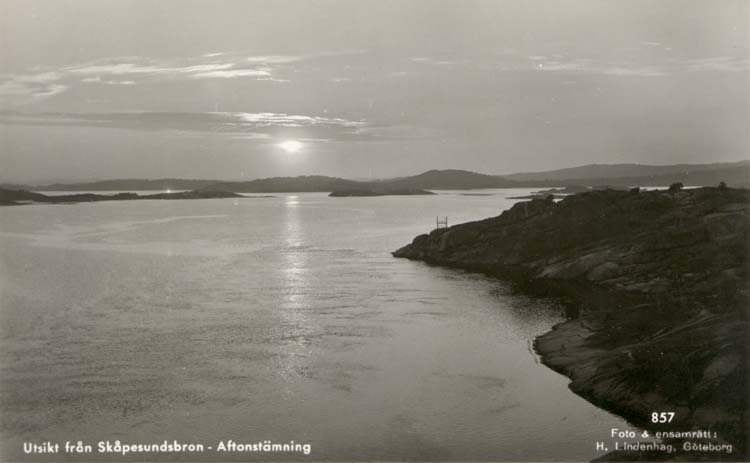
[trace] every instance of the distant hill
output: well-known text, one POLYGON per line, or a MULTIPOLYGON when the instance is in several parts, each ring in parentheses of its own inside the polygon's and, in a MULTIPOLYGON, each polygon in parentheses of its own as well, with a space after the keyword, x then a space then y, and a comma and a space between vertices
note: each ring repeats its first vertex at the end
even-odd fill
POLYGON ((750 188, 750 164, 746 163, 736 165, 715 167, 708 169, 695 169, 643 176, 619 177, 577 178, 565 180, 528 181, 523 183, 533 186, 552 186, 573 185, 622 187, 637 186, 666 186, 676 182, 680 182, 687 186, 717 186, 721 181, 730 186, 740 188, 750 188))
POLYGON ((399 187, 407 187, 421 189, 470 189, 493 188, 510 188, 519 186, 519 182, 496 176, 461 170, 431 170, 418 175, 383 181, 379 183, 399 187))
POLYGON ((500 176, 506 179, 523 182, 532 182, 547 181, 571 183, 585 179, 594 179, 627 178, 631 179, 640 178, 674 178, 690 176, 713 171, 727 171, 731 169, 740 169, 746 171, 750 168, 750 160, 730 163, 693 164, 659 165, 625 164, 595 164, 549 171, 518 173, 500 176))
POLYGON ((39 191, 51 190, 70 191, 205 190, 245 193, 322 192, 337 192, 344 194, 349 191, 441 190, 500 188, 544 188, 576 185, 586 187, 666 186, 675 182, 696 186, 713 186, 723 182, 733 187, 750 187, 750 160, 732 163, 688 164, 653 166, 636 164, 592 165, 542 172, 512 174, 500 176, 461 170, 430 170, 417 175, 372 181, 355 180, 319 175, 266 178, 248 181, 234 182, 200 179, 119 179, 80 183, 59 183, 37 186, 15 185, 0 185, 9 189, 39 191))
POLYGON ((191 190, 200 189, 211 184, 217 183, 217 180, 163 178, 165 179, 117 179, 89 182, 67 183, 58 183, 43 185, 32 187, 32 189, 39 191, 121 191, 144 190, 191 190))
POLYGON ((36 188, 35 187, 28 185, 12 183, 0 183, 0 189, 13 190, 33 190, 36 188))
POLYGON ((515 187, 518 183, 495 176, 460 170, 431 170, 418 175, 393 179, 374 181, 355 181, 335 177, 321 176, 279 177, 262 179, 245 182, 224 182, 207 185, 204 189, 245 193, 280 192, 336 192, 340 195, 346 195, 346 192, 379 191, 409 191, 435 189, 469 189, 515 187))

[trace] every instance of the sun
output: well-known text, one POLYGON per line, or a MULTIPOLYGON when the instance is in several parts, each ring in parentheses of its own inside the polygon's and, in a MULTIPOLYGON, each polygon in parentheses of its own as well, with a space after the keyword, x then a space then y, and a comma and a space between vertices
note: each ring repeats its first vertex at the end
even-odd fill
POLYGON ((277 145, 278 146, 288 153, 295 153, 301 150, 304 145, 300 142, 296 140, 289 140, 282 142, 277 145))

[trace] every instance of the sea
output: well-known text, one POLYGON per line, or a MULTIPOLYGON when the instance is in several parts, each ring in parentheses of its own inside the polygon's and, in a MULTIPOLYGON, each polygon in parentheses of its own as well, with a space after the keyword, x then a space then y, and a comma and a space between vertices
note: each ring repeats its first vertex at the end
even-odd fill
POLYGON ((0 457, 3 461, 248 460, 370 461, 374 460, 459 461, 581 461, 602 456, 595 443, 608 439, 612 428, 634 428, 620 418, 594 406, 568 390, 569 380, 541 364, 533 349, 533 339, 564 320, 563 309, 557 302, 514 294, 506 283, 482 275, 391 257, 391 252, 435 228, 437 216, 453 224, 496 216, 532 190, 438 191, 436 195, 332 198, 323 193, 256 195, 229 199, 120 201, 71 204, 33 204, 0 208, 0 457), (178 451, 97 453, 101 441, 126 447, 166 442, 204 447, 202 451, 178 451), (33 444, 60 444, 59 453, 24 453, 33 444), (92 446, 92 453, 64 453, 65 442, 92 446), (233 442, 235 451, 216 450, 233 442))

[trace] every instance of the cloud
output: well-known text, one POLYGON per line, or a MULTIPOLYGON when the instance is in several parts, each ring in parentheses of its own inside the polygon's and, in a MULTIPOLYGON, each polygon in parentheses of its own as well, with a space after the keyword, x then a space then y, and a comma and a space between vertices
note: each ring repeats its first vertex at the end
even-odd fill
POLYGON ((686 62, 688 71, 714 71, 725 72, 748 71, 750 68, 750 60, 726 56, 719 56, 721 57, 716 57, 696 59, 691 59, 686 62))
POLYGON ((11 96, 22 95, 24 96, 29 95, 34 92, 34 88, 21 82, 11 80, 0 83, 0 95, 7 96, 11 96))
POLYGON ((168 69, 155 66, 144 65, 140 65, 133 63, 118 63, 116 64, 106 64, 92 65, 77 67, 71 67, 64 69, 65 73, 92 75, 113 75, 148 74, 165 73, 168 69))
MULTIPOLYGON (((542 71, 562 71, 599 74, 620 77, 662 77, 678 73, 693 72, 728 72, 747 71, 750 67, 750 59, 726 56, 692 59, 655 64, 626 63, 622 62, 617 63, 599 62, 589 59, 547 59, 542 56, 528 56, 528 59, 533 68, 542 71)), ((642 42, 649 46, 659 46, 662 44, 655 42, 642 42)), ((523 65, 512 69, 522 69, 523 65)))
POLYGON ((602 70, 602 73, 607 75, 627 77, 633 76, 634 77, 657 77, 666 76, 667 73, 653 66, 635 67, 627 67, 613 66, 602 70))
POLYGON ((538 69, 546 71, 585 71, 589 65, 584 62, 566 62, 555 60, 549 60, 547 61, 538 63, 534 66, 538 69))
POLYGON ((291 115, 280 113, 261 112, 263 113, 212 113, 215 114, 221 114, 231 118, 237 119, 244 123, 261 127, 275 126, 284 127, 322 126, 361 127, 367 124, 362 121, 353 121, 340 118, 332 118, 317 116, 291 115))
POLYGON ((303 58, 299 56, 283 55, 267 55, 265 56, 254 56, 246 57, 244 61, 252 63, 277 64, 284 64, 299 61, 303 58))
POLYGON ((0 97, 5 96, 18 96, 36 98, 42 98, 46 96, 50 96, 64 91, 67 87, 55 82, 61 79, 61 75, 56 72, 47 71, 35 74, 21 75, 0 76, 0 97))
POLYGON ((63 92, 68 89, 68 86, 59 83, 49 82, 43 78, 35 80, 34 76, 19 76, 9 78, 5 80, 0 80, 0 102, 7 103, 12 103, 12 102, 25 104, 41 99, 53 96, 63 92))
POLYGON ((57 69, 43 69, 30 73, 0 75, 0 97, 4 103, 28 103, 34 100, 53 96, 81 83, 120 86, 131 86, 143 83, 167 80, 233 79, 246 78, 260 81, 289 82, 282 74, 285 67, 304 58, 299 56, 283 55, 265 55, 249 56, 237 53, 231 54, 218 52, 205 54, 200 56, 169 60, 159 60, 142 57, 131 57, 108 58, 90 62, 70 65, 57 69))
POLYGON ((231 140, 241 140, 251 143, 269 143, 284 139, 294 139, 315 142, 336 143, 340 142, 369 143, 431 138, 440 135, 436 130, 416 126, 375 124, 368 121, 318 115, 292 114, 265 112, 225 112, 179 113, 142 112, 132 113, 26 113, 6 111, 0 113, 0 124, 12 125, 110 128, 159 132, 181 136, 199 135, 204 136, 221 136, 231 140))
POLYGON ((97 64, 66 68, 66 71, 73 74, 118 76, 125 75, 139 75, 154 78, 176 78, 184 76, 193 79, 222 77, 221 78, 269 76, 272 69, 265 67, 258 69, 237 68, 238 63, 234 62, 212 63, 185 65, 180 65, 164 63, 158 65, 128 62, 130 63, 97 64))
POLYGON ((64 85, 58 84, 53 84, 46 87, 42 90, 40 90, 32 94, 33 97, 41 98, 55 95, 64 92, 68 87, 64 85))
POLYGON ((621 77, 660 77, 668 74, 665 70, 656 66, 646 65, 624 64, 617 64, 598 62, 587 58, 566 60, 560 59, 551 59, 541 56, 530 56, 529 60, 533 62, 533 68, 540 71, 553 72, 570 72, 598 74, 621 77))
POLYGON ((216 78, 225 78, 248 77, 271 77, 271 72, 267 69, 234 69, 230 70, 221 70, 197 73, 192 75, 191 78, 195 79, 216 78))
POLYGON ((327 60, 338 57, 365 54, 364 50, 318 53, 304 56, 294 55, 249 55, 244 52, 213 52, 195 56, 170 59, 156 59, 135 56, 113 57, 56 68, 35 68, 27 73, 0 75, 0 102, 6 106, 32 103, 53 96, 80 85, 135 86, 141 84, 175 80, 230 79, 245 79, 255 81, 284 83, 289 82, 292 75, 300 75, 296 63, 304 61, 327 60))
POLYGON ((149 112, 122 113, 24 113, 6 111, 0 113, 0 124, 36 126, 72 126, 127 129, 131 130, 211 133, 219 135, 226 135, 233 139, 261 141, 281 136, 288 137, 335 140, 371 140, 380 137, 375 133, 369 133, 363 130, 371 126, 364 120, 352 120, 340 117, 266 112, 217 112, 195 113, 171 113, 149 112))
POLYGON ((243 140, 268 140, 273 138, 269 134, 261 133, 252 133, 250 134, 235 135, 231 137, 232 139, 243 140))
POLYGON ((461 63, 465 63, 469 62, 465 60, 463 61, 457 61, 445 59, 426 57, 414 57, 409 60, 416 63, 445 66, 452 65, 461 63))
POLYGON ((89 77, 81 79, 81 82, 87 83, 91 83, 111 85, 134 85, 137 83, 133 80, 104 80, 97 76, 95 77, 89 77))
MULTIPOLYGON (((39 102, 80 86, 105 85, 113 88, 152 84, 157 82, 243 79, 248 81, 281 83, 296 79, 319 79, 334 83, 363 80, 354 72, 371 73, 371 61, 363 50, 304 55, 251 54, 236 52, 216 52, 195 56, 170 59, 155 59, 135 56, 115 57, 70 65, 59 68, 35 68, 25 73, 0 75, 0 103, 7 107, 39 102)), ((464 73, 470 77, 482 72, 526 72, 531 71, 576 74, 596 74, 613 78, 656 78, 690 72, 747 72, 749 65, 748 59, 728 56, 708 57, 678 60, 673 58, 656 60, 650 50, 642 50, 639 60, 626 60, 577 58, 557 53, 537 53, 524 55, 516 51, 507 51, 482 58, 462 59, 443 53, 436 56, 417 56, 394 61, 392 69, 382 68, 383 73, 373 77, 383 79, 417 75, 421 72, 464 73)), ((641 46, 656 50, 663 46, 660 42, 642 41, 641 46)))
POLYGON ((168 72, 191 74, 192 73, 199 73, 215 71, 223 70, 231 68, 236 65, 233 63, 215 63, 209 64, 196 65, 181 67, 171 68, 168 72))
POLYGON ((586 73, 622 77, 656 77, 668 75, 667 70, 655 65, 649 65, 629 63, 619 63, 593 60, 586 58, 568 58, 564 55, 557 53, 549 55, 533 54, 525 57, 515 53, 503 53, 499 62, 489 63, 473 60, 453 60, 432 58, 423 56, 410 58, 410 61, 419 65, 454 65, 459 73, 463 67, 480 65, 479 69, 489 69, 493 67, 498 70, 506 72, 522 72, 534 70, 548 72, 586 73))
POLYGON ((28 83, 43 84, 57 81, 61 79, 61 74, 57 72, 43 72, 36 74, 15 76, 14 80, 19 82, 28 83))

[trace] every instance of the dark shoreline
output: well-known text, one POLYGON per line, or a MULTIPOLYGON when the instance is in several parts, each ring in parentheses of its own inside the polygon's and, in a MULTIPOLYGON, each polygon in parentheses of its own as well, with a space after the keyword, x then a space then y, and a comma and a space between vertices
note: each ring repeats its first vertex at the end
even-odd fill
POLYGON ((635 425, 651 431, 711 429, 737 449, 731 454, 679 453, 675 455, 628 453, 607 454, 603 459, 652 460, 668 458, 742 460, 748 458, 747 411, 748 361, 748 228, 750 191, 722 188, 704 188, 693 190, 665 192, 594 191, 570 196, 559 203, 540 199, 517 204, 501 216, 438 230, 416 237, 412 243, 394 252, 394 256, 423 261, 430 264, 481 272, 512 282, 517 291, 538 296, 558 298, 566 305, 570 319, 535 340, 534 345, 545 365, 571 378, 570 389, 594 404, 622 416, 635 425), (677 417, 669 426, 650 423, 650 412, 675 411, 677 417))
POLYGON ((182 192, 170 192, 145 195, 129 192, 118 193, 110 195, 106 195, 91 193, 70 194, 53 196, 24 190, 13 190, 0 188, 0 206, 6 205, 18 205, 39 203, 50 204, 58 204, 88 202, 139 200, 163 200, 233 198, 241 198, 245 196, 229 192, 194 190, 182 192))

